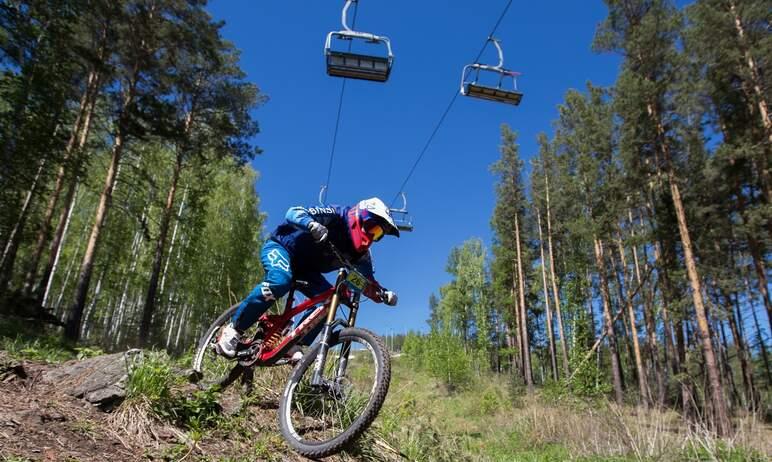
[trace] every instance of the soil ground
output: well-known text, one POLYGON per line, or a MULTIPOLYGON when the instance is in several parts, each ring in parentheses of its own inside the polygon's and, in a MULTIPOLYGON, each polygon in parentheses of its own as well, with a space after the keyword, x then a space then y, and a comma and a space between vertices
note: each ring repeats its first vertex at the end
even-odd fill
MULTIPOLYGON (((280 435, 277 418, 279 395, 267 384, 256 379, 257 392, 244 399, 238 389, 227 392, 219 399, 226 417, 216 428, 200 433, 183 431, 157 421, 153 424, 152 435, 130 435, 110 421, 110 414, 84 401, 59 392, 54 385, 44 383, 40 379, 44 371, 57 366, 33 361, 23 361, 23 374, 11 372, 0 378, 0 461, 65 461, 69 462, 168 461, 302 461, 308 460, 292 452, 280 435)), ((354 456, 344 454, 324 459, 335 462, 357 460, 354 456)), ((268 381, 275 382, 282 380, 274 374, 268 381)))

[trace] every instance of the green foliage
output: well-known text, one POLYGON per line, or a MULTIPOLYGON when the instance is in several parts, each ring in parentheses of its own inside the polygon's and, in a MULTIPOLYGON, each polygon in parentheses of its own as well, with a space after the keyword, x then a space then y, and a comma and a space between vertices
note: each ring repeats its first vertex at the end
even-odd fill
POLYGON ((573 345, 569 358, 570 368, 573 372, 573 377, 570 382, 562 384, 566 390, 580 397, 596 397, 605 395, 611 391, 611 386, 608 382, 605 375, 592 356, 587 359, 589 349, 586 345, 592 340, 593 336, 587 316, 582 314, 575 319, 573 345))
POLYGON ((201 431, 207 428, 215 426, 222 419, 221 408, 218 402, 219 395, 219 391, 213 388, 203 391, 195 391, 192 396, 188 396, 179 394, 174 395, 168 404, 161 409, 161 415, 181 427, 196 431, 201 431))
POLYGON ((422 367, 424 341, 424 337, 418 333, 411 331, 406 336, 402 349, 402 353, 405 360, 415 367, 422 367))
POLYGON ((464 388, 472 380, 474 367, 472 355, 467 352, 461 339, 448 333, 440 332, 435 332, 424 336, 420 336, 416 334, 408 336, 403 347, 403 353, 411 365, 425 370, 433 377, 437 379, 451 392, 464 388))
POLYGON ((203 391, 196 391, 191 394, 179 390, 174 387, 182 384, 182 380, 177 372, 173 368, 169 358, 161 353, 146 353, 131 369, 126 384, 127 400, 142 400, 149 403, 150 407, 157 417, 172 422, 181 427, 195 431, 199 431, 217 424, 221 418, 221 408, 217 401, 219 397, 219 391, 213 388, 203 391))
POLYGON ((480 394, 479 411, 480 415, 489 415, 494 413, 505 406, 503 398, 496 390, 490 389, 486 389, 480 394))
POLYGON ((171 393, 171 388, 177 379, 174 373, 167 357, 159 353, 145 353, 131 368, 125 386, 127 399, 135 399, 140 398, 147 399, 156 406, 163 406, 165 402, 169 400, 171 393))
POLYGON ((61 338, 57 336, 30 337, 19 335, 13 338, 5 337, 0 337, 0 350, 4 350, 12 357, 19 359, 23 359, 43 361, 50 363, 59 363, 76 358, 77 354, 71 348, 68 344, 62 342, 61 338))
POLYGON ((687 448, 683 450, 680 459, 684 461, 697 461, 718 460, 724 462, 763 462, 769 460, 768 456, 756 450, 748 448, 738 447, 723 441, 711 441, 704 445, 690 444, 687 448))
POLYGON ((77 354, 76 359, 81 360, 103 355, 105 352, 101 349, 96 347, 76 347, 77 354))

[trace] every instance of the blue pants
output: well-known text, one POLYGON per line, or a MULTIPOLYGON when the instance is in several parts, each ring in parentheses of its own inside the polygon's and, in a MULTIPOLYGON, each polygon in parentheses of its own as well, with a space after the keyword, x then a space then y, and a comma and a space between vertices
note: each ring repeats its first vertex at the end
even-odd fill
MULTIPOLYGON (((264 280, 256 286, 240 304, 232 319, 235 328, 240 331, 244 331, 251 327, 269 308, 274 303, 289 292, 293 279, 293 275, 290 255, 283 246, 272 240, 267 240, 261 251, 261 262, 265 272, 264 280)), ((294 275, 296 279, 309 282, 309 286, 300 291, 307 297, 312 297, 330 288, 331 284, 327 281, 321 273, 304 273, 294 275)), ((309 333, 303 339, 302 344, 310 345, 322 328, 323 323, 309 333)))

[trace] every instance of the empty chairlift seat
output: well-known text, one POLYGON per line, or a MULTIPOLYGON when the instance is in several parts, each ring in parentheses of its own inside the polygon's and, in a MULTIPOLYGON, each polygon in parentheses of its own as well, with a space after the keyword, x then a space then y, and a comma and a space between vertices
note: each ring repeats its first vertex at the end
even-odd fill
POLYGON ((479 84, 477 80, 472 82, 464 82, 461 92, 464 96, 468 96, 498 102, 515 105, 519 105, 524 94, 516 90, 516 86, 512 89, 506 89, 501 86, 501 80, 498 86, 488 86, 479 84))
POLYGON ((343 30, 330 32, 327 36, 325 44, 325 52, 327 72, 330 76, 342 77, 381 82, 387 81, 390 75, 394 59, 389 38, 382 36, 378 36, 370 33, 354 31, 347 24, 347 10, 355 0, 347 0, 342 13, 342 20, 343 30), (368 44, 379 45, 385 48, 385 55, 374 55, 350 52, 351 44, 355 41, 363 41, 368 44), (349 45, 349 51, 342 51, 338 49, 333 49, 333 42, 347 41, 349 45))
MULTIPOLYGON (((389 51, 387 56, 374 56, 335 50, 331 49, 329 43, 325 50, 326 58, 327 72, 329 76, 343 77, 373 81, 384 82, 388 80, 392 68, 393 58, 388 43, 388 39, 381 37, 377 37, 379 41, 386 44, 389 51)), ((351 40, 350 36, 343 35, 342 32, 332 32, 328 43, 332 41, 332 38, 338 38, 351 40)))
POLYGON ((497 102, 509 104, 517 106, 522 101, 523 93, 517 90, 517 78, 520 74, 503 68, 503 53, 497 40, 492 38, 488 40, 493 42, 497 49, 499 54, 499 61, 498 65, 494 66, 476 63, 465 66, 462 72, 461 88, 460 90, 462 95, 497 102), (486 75, 491 76, 493 80, 497 80, 495 85, 481 83, 481 77, 486 75), (504 82, 510 82, 511 88, 505 88, 504 82))

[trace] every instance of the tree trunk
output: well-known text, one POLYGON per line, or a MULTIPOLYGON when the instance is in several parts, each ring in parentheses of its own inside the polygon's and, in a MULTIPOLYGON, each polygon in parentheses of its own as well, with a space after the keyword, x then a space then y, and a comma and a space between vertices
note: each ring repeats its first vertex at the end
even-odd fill
POLYGON ((616 335, 611 314, 611 301, 606 274, 606 267, 603 252, 603 246, 601 241, 594 235, 594 242, 595 258, 600 280, 600 287, 603 304, 603 311, 605 323, 605 331, 608 338, 611 359, 612 377, 615 399, 618 404, 622 404, 624 399, 621 367, 618 350, 616 335))
MULTIPOLYGON (((121 115, 113 145, 111 158, 92 228, 81 265, 73 303, 65 327, 65 337, 71 341, 77 342, 79 338, 80 326, 93 268, 98 243, 112 199, 112 195, 125 143, 125 133, 126 115, 121 115)), ((124 104, 124 111, 128 111, 129 101, 124 104)))
POLYGON ((514 310, 512 319, 513 325, 514 339, 517 350, 517 354, 515 357, 515 366, 522 379, 525 381, 523 365, 523 351, 520 326, 520 311, 517 284, 517 279, 516 272, 513 272, 511 295, 514 305, 513 310, 514 310))
POLYGON ((544 252, 542 229, 540 218, 540 213, 537 209, 537 219, 539 234, 540 254, 541 268, 543 284, 543 293, 545 302, 546 316, 546 325, 548 340, 552 377, 556 382, 558 379, 558 373, 556 356, 554 344, 554 335, 552 325, 552 312, 550 306, 549 295, 547 286, 546 269, 545 270, 546 262, 544 252))
POLYGON ((622 289, 623 280, 627 282, 627 268, 624 248, 621 239, 617 239, 617 244, 622 271, 622 278, 618 281, 620 294, 620 298, 626 305, 629 320, 630 334, 632 340, 635 364, 638 378, 640 404, 647 409, 650 403, 649 390, 647 380, 647 373, 643 362, 636 323, 636 316, 634 310, 629 284, 625 284, 626 289, 626 293, 623 298, 622 289))
POLYGON ((758 288, 764 303, 768 317, 770 332, 772 332, 772 303, 768 289, 768 283, 764 261, 762 257, 762 253, 759 248, 760 246, 758 242, 750 233, 748 236, 748 249, 752 257, 754 270, 755 268, 758 284, 758 288))
MULTIPOLYGON (((93 69, 88 76, 86 88, 82 97, 79 109, 71 135, 66 146, 62 162, 58 170, 53 190, 50 195, 43 219, 25 278, 23 293, 28 294, 32 291, 35 280, 40 259, 45 247, 46 242, 49 238, 52 219, 65 182, 67 162, 83 148, 89 133, 99 85, 99 73, 93 69)), ((79 164, 78 162, 72 170, 77 170, 79 164)))
POLYGON ((9 235, 0 260, 0 294, 5 293, 12 276, 13 268, 17 252, 22 239, 23 229, 29 216, 32 203, 32 199, 35 195, 41 179, 46 163, 46 158, 42 158, 39 163, 37 171, 32 183, 22 204, 19 215, 13 228, 9 235))
MULTIPOLYGON (((85 241, 81 239, 77 241, 75 251, 72 256, 68 261, 64 279, 53 307, 56 314, 60 319, 64 319, 64 308, 62 308, 62 301, 70 279, 71 274, 77 262, 81 257, 81 249, 85 243, 85 241)), ((78 237, 85 235, 88 229, 88 224, 86 223, 83 227, 80 233, 77 234, 78 237)), ((51 279, 53 280, 53 275, 51 279)))
MULTIPOLYGON (((768 282, 764 260, 762 256, 765 253, 762 246, 751 231, 746 230, 747 246, 753 262, 753 266, 757 277, 759 293, 761 293, 764 305, 767 311, 770 331, 772 333, 772 303, 768 289, 768 282)), ((744 223, 749 223, 745 216, 746 202, 742 190, 742 186, 738 183, 735 187, 735 194, 737 198, 737 206, 738 212, 744 223)), ((733 231, 732 235, 733 239, 735 235, 733 231)))
MULTIPOLYGON (((757 342, 759 344, 766 373, 766 382, 768 387, 772 385, 772 370, 771 370, 766 347, 766 343, 762 333, 757 314, 752 302, 752 296, 749 302, 756 332, 757 342)), ((747 277, 746 279, 746 287, 748 286, 747 277)))
POLYGON ((753 368, 752 364, 749 360, 750 357, 743 334, 740 329, 741 324, 736 317, 740 312, 738 294, 734 293, 731 297, 734 302, 736 310, 734 310, 727 299, 727 313, 730 330, 732 334, 740 363, 745 393, 745 404, 747 408, 751 410, 756 408, 755 395, 756 397, 755 387, 753 377, 753 368))
POLYGON ((545 181, 547 224, 548 249, 550 264, 550 274, 553 293, 555 303, 557 322, 561 340, 561 346, 563 361, 563 369, 565 377, 569 375, 569 359, 566 339, 562 319, 561 306, 555 268, 552 240, 550 201, 550 191, 548 177, 545 171, 545 181))
MULTIPOLYGON (((50 260, 50 269, 47 265, 46 272, 46 279, 43 280, 44 284, 44 290, 39 292, 42 296, 42 298, 38 297, 41 307, 45 307, 47 303, 54 275, 60 259, 61 251, 61 246, 57 246, 56 250, 52 254, 50 260)), ((72 204, 68 203, 67 207, 69 211, 62 221, 62 231, 58 233, 60 241, 63 243, 71 222, 72 212, 74 208, 72 204)))
POLYGON ((159 278, 169 224, 172 216, 174 202, 183 161, 182 157, 182 153, 177 153, 171 182, 161 220, 158 238, 156 242, 155 252, 142 315, 139 333, 139 340, 141 345, 146 346, 150 344, 150 331, 152 319, 155 308, 156 294, 158 286, 159 278))
POLYGON ((74 175, 70 180, 64 201, 64 206, 60 213, 58 223, 50 244, 48 259, 40 279, 38 287, 31 289, 37 294, 37 298, 40 302, 42 306, 46 305, 48 293, 64 241, 64 237, 74 208, 78 186, 78 178, 74 175))
POLYGON ((730 10, 733 17, 735 30, 737 31, 740 45, 751 79, 751 85, 757 100, 757 104, 762 123, 765 128, 769 142, 772 143, 772 124, 764 91, 762 89, 762 84, 761 73, 755 60, 750 51, 750 47, 745 40, 747 40, 743 23, 737 10, 735 0, 729 0, 730 10))
POLYGON ((729 403, 742 403, 741 397, 734 379, 734 373, 729 358, 728 343, 723 320, 714 320, 714 331, 719 332, 718 347, 720 355, 719 356, 719 368, 723 370, 726 381, 730 386, 731 394, 733 398, 729 403))
POLYGON ((519 221, 517 212, 515 215, 515 224, 516 242, 519 288, 520 311, 521 319, 521 337, 523 349, 523 357, 524 361, 523 366, 526 383, 529 393, 533 391, 533 382, 531 366, 529 338, 527 326, 527 309, 525 301, 525 286, 522 263, 520 238, 519 221))
POLYGON ((696 319, 699 335, 701 340, 709 384, 710 397, 715 414, 715 424, 717 435, 724 436, 731 434, 732 430, 721 383, 715 355, 711 340, 706 307, 703 300, 702 291, 702 285, 697 268, 684 208, 679 188, 673 172, 669 170, 668 177, 672 198, 676 214, 684 254, 684 258, 691 287, 696 319))
MULTIPOLYGON (((617 340, 620 347, 620 366, 623 372, 623 377, 625 369, 630 371, 633 381, 638 382, 638 372, 635 361, 635 352, 629 327, 630 321, 624 294, 624 285, 616 269, 613 259, 613 251, 610 257, 612 261, 612 273, 615 277, 609 281, 610 291, 612 286, 616 281, 617 289, 617 304, 622 314, 621 331, 617 331, 617 340), (625 367, 621 351, 621 345, 623 344, 627 351, 626 359, 630 362, 629 367, 625 367)), ((614 304, 614 300, 612 296, 612 307, 614 304)), ((623 388, 625 388, 623 379, 623 388)))
POLYGON ((168 270, 174 249, 176 238, 178 232, 180 220, 186 201, 188 190, 188 186, 186 185, 179 208, 177 214, 178 218, 175 223, 171 238, 168 255, 165 262, 163 272, 162 270, 159 293, 163 295, 165 288, 165 282, 168 275, 168 270))
MULTIPOLYGON (((641 288, 644 310, 643 310, 646 329, 648 347, 657 383, 657 393, 658 391, 657 405, 660 407, 664 406, 667 392, 666 382, 662 367, 659 361, 659 354, 656 335, 656 321, 654 311, 652 306, 653 290, 645 290, 641 288)), ((636 280, 639 287, 642 283, 640 266, 637 249, 637 245, 633 242, 632 249, 633 260, 636 280)), ((632 211, 628 209, 628 216, 631 232, 631 236, 635 238, 635 228, 632 215, 632 211)), ((645 257, 644 264, 648 267, 647 259, 645 257)), ((644 245, 644 256, 647 251, 644 245)), ((667 337, 665 342, 667 345, 667 337)))
POLYGON ((661 153, 676 215, 682 248, 693 300, 698 331, 702 347, 709 387, 710 400, 715 413, 714 424, 716 433, 720 436, 729 436, 732 432, 732 427, 725 401, 715 353, 711 339, 707 310, 703 299, 702 284, 697 267, 683 202, 677 181, 665 129, 657 108, 649 102, 647 109, 649 115, 656 128, 656 136, 657 152, 661 153))

